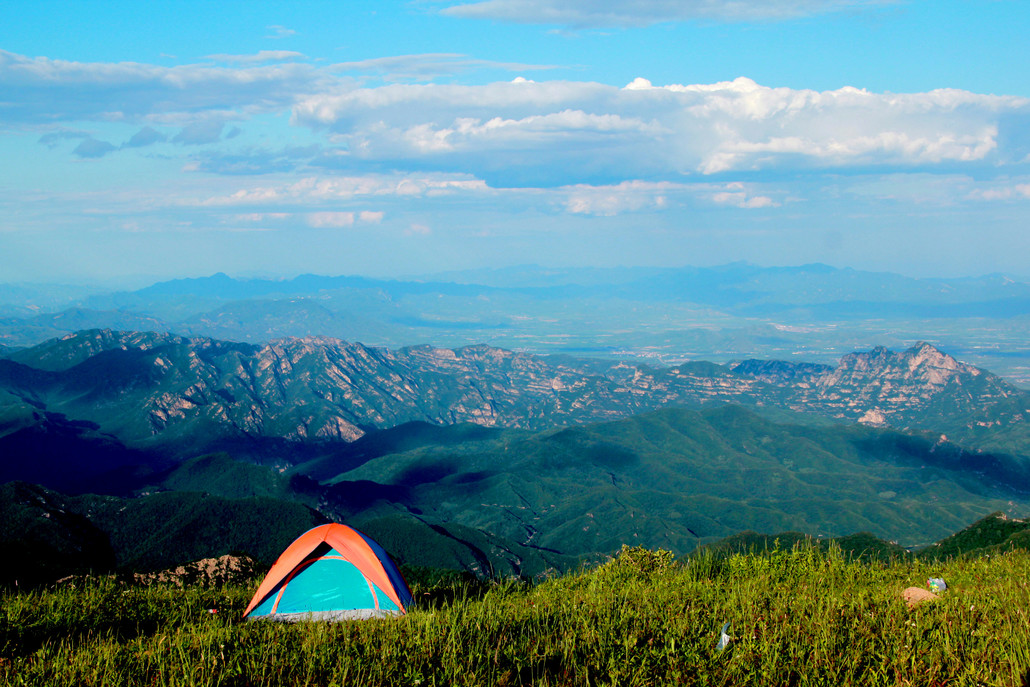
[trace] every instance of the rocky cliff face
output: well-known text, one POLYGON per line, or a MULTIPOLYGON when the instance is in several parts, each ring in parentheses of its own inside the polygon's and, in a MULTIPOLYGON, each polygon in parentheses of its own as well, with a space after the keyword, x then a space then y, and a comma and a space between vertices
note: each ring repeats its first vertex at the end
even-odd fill
MULTIPOLYGON (((1028 395, 987 372, 959 362, 926 343, 898 353, 881 348, 845 356, 837 367, 769 361, 747 361, 727 366, 696 362, 666 369, 541 357, 478 345, 452 350, 422 346, 391 351, 327 338, 288 339, 261 346, 162 335, 89 330, 18 353, 17 362, 0 359, 0 401, 10 408, 18 403, 95 424, 129 444, 204 443, 223 437, 277 437, 293 440, 354 440, 370 430, 418 420, 439 424, 470 422, 482 425, 533 428, 619 418, 667 406, 728 402, 789 408, 872 424, 947 430, 983 422, 1018 423, 1028 418, 1028 395)), ((5 412, 24 424, 27 413, 5 412)))
POLYGON ((961 363, 927 343, 920 343, 905 351, 895 352, 879 347, 867 352, 849 354, 835 367, 796 365, 793 376, 782 372, 778 381, 762 375, 753 365, 742 364, 734 367, 736 372, 775 383, 787 392, 784 397, 787 407, 800 411, 814 411, 840 418, 856 420, 867 424, 931 428, 937 426, 955 426, 956 421, 970 427, 988 417, 1007 423, 1022 422, 1030 411, 1030 395, 1012 386, 996 376, 972 366, 961 363))

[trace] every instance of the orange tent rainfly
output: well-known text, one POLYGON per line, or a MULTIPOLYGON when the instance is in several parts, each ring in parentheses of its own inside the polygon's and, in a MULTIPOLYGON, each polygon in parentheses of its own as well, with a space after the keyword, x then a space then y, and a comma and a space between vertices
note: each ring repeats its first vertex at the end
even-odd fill
POLYGON ((317 527, 302 534, 282 553, 262 582, 244 613, 244 617, 250 619, 264 618, 284 621, 309 620, 345 620, 404 615, 413 603, 411 593, 397 567, 382 548, 366 535, 348 526, 334 523, 317 527))

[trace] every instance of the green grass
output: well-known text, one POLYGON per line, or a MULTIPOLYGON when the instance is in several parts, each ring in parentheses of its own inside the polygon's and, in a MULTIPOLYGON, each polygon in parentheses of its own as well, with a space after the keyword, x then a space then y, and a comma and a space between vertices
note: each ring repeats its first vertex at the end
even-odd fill
POLYGON ((109 579, 89 580, 77 586, 4 595, 0 617, 0 682, 15 685, 672 685, 1023 685, 1030 670, 1030 554, 1019 552, 939 563, 908 560, 890 564, 851 562, 837 551, 801 546, 764 555, 699 556, 680 564, 666 552, 631 549, 601 568, 552 578, 535 585, 518 582, 477 583, 458 577, 413 587, 424 606, 399 620, 287 625, 239 620, 254 585, 178 589, 162 586, 128 586, 109 579), (945 577, 950 587, 940 600, 908 611, 899 597, 903 587, 924 585, 930 575, 945 577), (732 622, 730 649, 716 650, 721 625, 732 622))

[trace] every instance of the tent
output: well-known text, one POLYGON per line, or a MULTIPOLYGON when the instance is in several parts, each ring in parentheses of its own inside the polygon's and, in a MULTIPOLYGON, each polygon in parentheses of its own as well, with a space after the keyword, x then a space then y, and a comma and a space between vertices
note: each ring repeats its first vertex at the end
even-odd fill
POLYGON ((314 528, 304 533, 285 549, 262 582, 244 613, 246 619, 264 618, 283 621, 312 620, 343 620, 404 615, 413 603, 411 593, 399 570, 383 549, 370 538, 349 526, 333 523, 314 528))

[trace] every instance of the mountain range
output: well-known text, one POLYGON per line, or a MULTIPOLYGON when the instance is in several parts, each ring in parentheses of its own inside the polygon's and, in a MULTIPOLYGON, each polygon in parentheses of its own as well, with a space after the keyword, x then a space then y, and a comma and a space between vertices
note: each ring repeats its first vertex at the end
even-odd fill
POLYGON ((282 522, 342 520, 359 525, 407 564, 465 568, 479 573, 532 574, 602 557, 626 542, 684 552, 744 530, 838 536, 863 531, 908 547, 928 544, 995 510, 1020 516, 1030 502, 1030 459, 1026 439, 1030 393, 923 342, 899 352, 881 348, 845 355, 836 365, 751 359, 725 364, 693 362, 667 367, 566 356, 539 356, 480 345, 454 349, 419 346, 393 350, 322 337, 253 344, 143 332, 89 330, 5 354, 0 361, 0 481, 42 484, 12 492, 20 508, 36 503, 23 490, 44 488, 71 518, 81 540, 85 521, 119 543, 105 554, 124 565, 168 565, 158 551, 193 552, 184 533, 231 527, 234 511, 296 513, 282 522), (157 529, 146 537, 109 515, 118 511, 157 529), (200 505, 200 521, 183 522, 166 514, 200 505))

